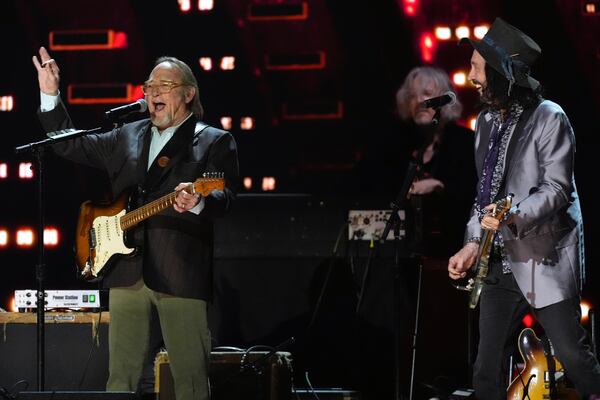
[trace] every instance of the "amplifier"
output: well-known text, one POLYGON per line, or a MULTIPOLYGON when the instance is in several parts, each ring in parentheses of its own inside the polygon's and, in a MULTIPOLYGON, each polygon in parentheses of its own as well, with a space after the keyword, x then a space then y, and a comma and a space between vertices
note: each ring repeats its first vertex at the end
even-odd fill
MULTIPOLYGON (((383 234, 387 221, 391 215, 391 210, 349 210, 348 217, 349 224, 348 229, 348 240, 379 240, 383 234)), ((398 210, 399 224, 399 238, 402 239, 406 237, 406 231, 405 227, 406 215, 404 210, 398 210)), ((392 228, 387 236, 386 240, 394 240, 394 232, 392 228)))
MULTIPOLYGON (((210 370, 211 400, 238 400, 242 399, 251 400, 290 400, 292 373, 292 365, 291 354, 287 352, 277 352, 270 355, 265 351, 220 352, 212 351, 210 357, 210 370)), ((160 351, 155 358, 155 390, 157 400, 175 400, 174 385, 173 378, 170 371, 168 353, 164 351, 160 351)))
MULTIPOLYGON (((68 308, 100 308, 100 299, 99 290, 47 290, 45 293, 45 309, 68 308)), ((15 290, 15 305, 19 310, 37 308, 37 290, 15 290)))

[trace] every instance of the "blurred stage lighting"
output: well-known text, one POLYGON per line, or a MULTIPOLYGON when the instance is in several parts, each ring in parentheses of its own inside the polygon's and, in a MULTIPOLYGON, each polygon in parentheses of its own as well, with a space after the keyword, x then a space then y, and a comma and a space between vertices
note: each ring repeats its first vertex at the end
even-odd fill
POLYGON ((435 28, 435 35, 438 40, 447 40, 451 39, 452 33, 451 29, 449 27, 445 26, 440 26, 435 28))
POLYGON ((262 182, 262 190, 265 191, 271 191, 275 190, 276 184, 276 179, 273 177, 263 177, 262 182))
POLYGON ((199 60, 199 64, 202 70, 207 71, 213 70, 212 69, 212 59, 209 57, 200 57, 199 60))
POLYGON ((8 165, 5 163, 0 163, 0 179, 6 179, 8 176, 8 165))
POLYGON ((5 96, 0 96, 0 111, 5 112, 9 112, 13 110, 14 106, 14 97, 11 95, 7 95, 5 96))
POLYGON ((16 243, 18 247, 26 248, 32 246, 34 242, 34 233, 33 229, 29 228, 19 228, 16 232, 16 243))
POLYGON ((600 1, 587 1, 583 3, 583 7, 582 12, 584 16, 591 16, 600 15, 600 1))
POLYGON ((475 26, 473 30, 473 34, 475 38, 481 40, 485 35, 489 29, 489 26, 487 25, 477 25, 479 26, 475 26))
POLYGON ((51 31, 49 34, 49 49, 55 51, 71 51, 94 50, 108 50, 123 49, 127 47, 127 36, 125 32, 117 31, 110 29, 80 29, 78 30, 71 30, 51 31))
POLYGON ((198 10, 203 11, 211 11, 214 7, 214 1, 212 0, 198 0, 198 10))
POLYGON ((436 42, 434 36, 429 33, 424 33, 421 37, 420 43, 422 60, 425 62, 432 62, 434 57, 435 47, 436 42))
POLYGON ((474 131, 476 127, 477 116, 472 116, 469 120, 469 125, 470 129, 474 131))
POLYGON ((591 306, 587 301, 583 300, 580 303, 581 313, 581 317, 583 321, 584 321, 588 320, 589 316, 589 312, 592 307, 591 306))
POLYGON ((0 247, 2 247, 2 248, 7 246, 9 242, 9 234, 8 230, 4 228, 0 228, 0 247))
POLYGON ((228 130, 228 131, 232 129, 232 118, 228 116, 223 116, 222 118, 221 116, 220 122, 223 129, 228 130))
POLYGON ((185 12, 189 12, 191 9, 191 0, 178 0, 180 11, 185 12))
POLYGON ((415 15, 417 11, 418 7, 418 0, 403 0, 403 8, 406 15, 411 17, 415 15))
POLYGON ((528 314, 525 315, 522 320, 523 323, 527 328, 531 328, 533 325, 535 321, 532 315, 528 313, 528 314))
POLYGON ((53 227, 49 227, 44 229, 44 243, 45 247, 55 247, 59 245, 60 238, 58 229, 57 229, 53 227))
POLYGON ((32 179, 34 175, 31 162, 21 162, 19 165, 19 178, 22 179, 32 179))
POLYGON ((223 70, 234 70, 235 68, 235 57, 233 56, 226 56, 221 58, 220 67, 223 70))
POLYGON ((467 26, 458 26, 455 30, 455 34, 457 38, 457 39, 466 38, 470 37, 470 28, 467 26))
POLYGON ((466 73, 462 71, 458 71, 458 72, 453 73, 452 78, 455 85, 460 87, 465 86, 467 81, 467 77, 466 73))
POLYGON ((250 117, 242 117, 240 123, 240 129, 245 130, 250 130, 254 129, 254 118, 250 117))
POLYGON ((243 181, 243 185, 246 190, 250 190, 252 187, 252 178, 250 177, 244 177, 243 181))

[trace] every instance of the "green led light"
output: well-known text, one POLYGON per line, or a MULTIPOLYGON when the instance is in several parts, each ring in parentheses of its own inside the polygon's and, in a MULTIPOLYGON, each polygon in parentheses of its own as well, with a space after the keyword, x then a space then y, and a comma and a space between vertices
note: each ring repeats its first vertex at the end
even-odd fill
POLYGON ((89 295, 89 301, 90 303, 94 303, 95 301, 95 295, 91 294, 93 295, 89 295))

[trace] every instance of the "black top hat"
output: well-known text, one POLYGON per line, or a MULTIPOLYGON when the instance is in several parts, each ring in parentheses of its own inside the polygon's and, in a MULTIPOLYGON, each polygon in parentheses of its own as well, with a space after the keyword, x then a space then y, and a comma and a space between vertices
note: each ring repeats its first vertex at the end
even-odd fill
POLYGON ((499 18, 496 19, 480 42, 466 38, 462 38, 460 43, 470 42, 476 51, 477 50, 489 65, 504 76, 509 82, 509 92, 513 84, 535 90, 540 86, 540 83, 529 75, 531 66, 541 54, 541 49, 535 41, 523 32, 499 18))

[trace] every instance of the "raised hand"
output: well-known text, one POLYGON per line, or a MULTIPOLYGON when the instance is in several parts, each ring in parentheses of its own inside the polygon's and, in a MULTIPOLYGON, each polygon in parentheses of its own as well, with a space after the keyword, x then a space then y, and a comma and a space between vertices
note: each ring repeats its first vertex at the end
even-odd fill
POLYGON ((39 85, 41 92, 50 95, 58 95, 60 75, 59 76, 60 70, 55 60, 51 58, 45 47, 40 47, 39 52, 40 60, 34 55, 32 59, 34 65, 37 70, 39 85))

